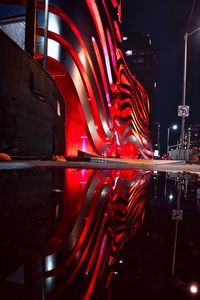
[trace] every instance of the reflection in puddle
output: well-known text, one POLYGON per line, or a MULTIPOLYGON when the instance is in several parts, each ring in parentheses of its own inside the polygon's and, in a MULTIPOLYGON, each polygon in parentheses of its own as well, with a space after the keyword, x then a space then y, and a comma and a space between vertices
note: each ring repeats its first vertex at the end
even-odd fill
POLYGON ((151 172, 133 170, 103 171, 66 169, 65 171, 59 169, 35 170, 12 172, 0 172, 0 179, 1 190, 0 194, 1 202, 0 206, 1 240, 1 279, 2 283, 0 287, 1 295, 6 299, 63 299, 67 294, 68 299, 105 299, 109 297, 112 280, 113 276, 117 275, 116 265, 124 263, 119 256, 125 244, 140 228, 144 220, 146 188, 151 177, 151 172))
POLYGON ((200 236, 199 232, 200 224, 200 210, 198 197, 200 184, 199 177, 193 174, 169 173, 171 174, 154 173, 150 185, 145 207, 145 217, 141 228, 132 238, 123 250, 123 257, 124 261, 123 266, 119 267, 118 274, 115 278, 112 285, 112 295, 111 299, 130 299, 130 293, 136 299, 159 299, 165 300, 174 299, 178 300, 193 299, 199 299, 200 279, 200 236))

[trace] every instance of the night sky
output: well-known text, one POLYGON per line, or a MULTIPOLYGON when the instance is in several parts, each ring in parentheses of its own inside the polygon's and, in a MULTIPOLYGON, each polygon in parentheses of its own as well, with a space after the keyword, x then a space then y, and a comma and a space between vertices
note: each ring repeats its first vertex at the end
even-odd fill
MULTIPOLYGON (((166 144, 167 128, 176 123, 180 128, 181 118, 177 116, 178 105, 181 105, 182 101, 183 72, 184 50, 184 38, 193 2, 193 0, 141 0, 137 1, 129 0, 124 0, 122 3, 122 17, 123 19, 122 32, 136 32, 149 33, 152 41, 152 45, 155 51, 156 57, 156 80, 157 84, 156 93, 155 121, 160 122, 161 128, 161 152, 165 151, 166 144)), ((188 37, 188 53, 187 76, 187 86, 186 105, 190 105, 190 116, 186 121, 186 128, 191 124, 200 124, 200 57, 200 31, 188 37)), ((194 11, 188 33, 200 27, 200 1, 196 0, 194 11)), ((179 131, 170 133, 170 144, 175 143, 179 136, 179 131)))

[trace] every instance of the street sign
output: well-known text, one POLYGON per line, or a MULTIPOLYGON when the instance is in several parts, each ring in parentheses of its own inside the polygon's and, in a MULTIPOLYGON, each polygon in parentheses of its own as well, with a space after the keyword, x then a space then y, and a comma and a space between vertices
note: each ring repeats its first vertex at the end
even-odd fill
POLYGON ((184 117, 188 117, 189 115, 189 106, 183 105, 179 105, 178 108, 178 116, 184 117))
POLYGON ((173 209, 172 212, 172 220, 182 220, 183 218, 183 210, 181 210, 173 209))

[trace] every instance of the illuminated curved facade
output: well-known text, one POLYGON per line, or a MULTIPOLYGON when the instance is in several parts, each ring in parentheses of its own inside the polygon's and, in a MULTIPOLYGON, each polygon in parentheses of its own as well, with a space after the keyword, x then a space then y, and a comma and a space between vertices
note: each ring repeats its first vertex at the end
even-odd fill
MULTIPOLYGON (((53 77, 64 99, 65 105, 65 155, 70 156, 76 156, 78 150, 92 154, 110 157, 147 158, 152 157, 152 150, 149 138, 149 102, 147 94, 142 86, 130 72, 126 64, 120 47, 122 40, 120 31, 121 15, 121 0, 99 1, 90 0, 62 1, 50 1, 49 10, 48 47, 47 70, 53 77)), ((45 3, 37 1, 38 16, 37 31, 37 47, 35 59, 39 60, 43 58, 44 30, 44 15, 45 3)), ((24 5, 24 0, 14 1, 24 5)))

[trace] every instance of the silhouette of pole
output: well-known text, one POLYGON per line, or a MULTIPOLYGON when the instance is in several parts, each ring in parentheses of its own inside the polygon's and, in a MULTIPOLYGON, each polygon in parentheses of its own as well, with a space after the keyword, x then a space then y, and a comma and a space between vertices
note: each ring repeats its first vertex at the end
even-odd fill
POLYGON ((44 51, 43 66, 46 70, 47 67, 47 60, 48 44, 48 28, 49 12, 49 0, 45 0, 45 13, 44 30, 44 51))
MULTIPOLYGON (((182 106, 185 106, 186 102, 186 95, 187 77, 187 62, 188 44, 188 37, 200 30, 200 27, 199 27, 193 31, 189 33, 186 32, 184 38, 185 41, 184 46, 184 65, 183 82, 183 93, 182 102, 182 106)), ((180 143, 180 149, 182 150, 184 147, 184 141, 185 123, 185 116, 182 116, 181 125, 180 143)))

